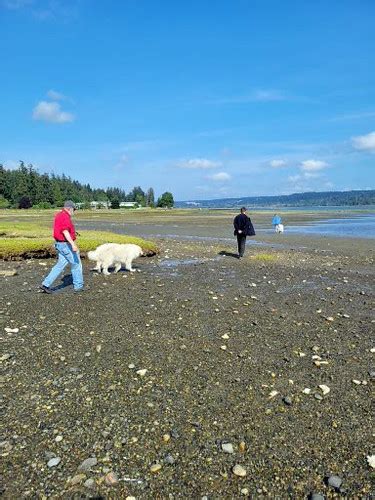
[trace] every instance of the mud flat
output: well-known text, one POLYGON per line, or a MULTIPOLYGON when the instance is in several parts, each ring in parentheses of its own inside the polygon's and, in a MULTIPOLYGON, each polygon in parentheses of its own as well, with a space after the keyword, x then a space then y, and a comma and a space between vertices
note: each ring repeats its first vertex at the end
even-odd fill
POLYGON ((90 272, 88 262, 83 263, 88 291, 76 296, 65 286, 52 296, 36 292, 38 286, 53 261, 0 262, 0 270, 17 270, 17 275, 0 276, 2 294, 1 319, 3 407, 1 441, 2 498, 207 498, 305 498, 316 492, 327 497, 370 498, 375 473, 366 459, 373 454, 373 394, 375 371, 373 300, 373 257, 371 242, 304 238, 294 236, 290 245, 249 245, 244 260, 233 258, 234 242, 175 239, 158 239, 162 251, 159 257, 142 258, 135 262, 140 271, 132 274, 124 272, 105 277, 90 272))

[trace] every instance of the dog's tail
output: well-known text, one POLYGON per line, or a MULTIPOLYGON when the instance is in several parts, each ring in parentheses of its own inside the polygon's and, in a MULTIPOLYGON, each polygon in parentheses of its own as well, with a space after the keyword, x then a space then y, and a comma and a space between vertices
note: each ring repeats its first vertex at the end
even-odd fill
POLYGON ((89 251, 87 254, 88 259, 91 260, 95 261, 97 256, 96 255, 96 251, 89 251))

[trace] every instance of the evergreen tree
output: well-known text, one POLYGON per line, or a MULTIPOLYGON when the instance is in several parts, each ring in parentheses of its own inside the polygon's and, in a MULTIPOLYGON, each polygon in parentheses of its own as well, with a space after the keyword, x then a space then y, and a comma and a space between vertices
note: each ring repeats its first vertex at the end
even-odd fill
POLYGON ((146 205, 149 207, 154 207, 155 205, 155 199, 154 192, 153 188, 149 188, 146 195, 146 205))

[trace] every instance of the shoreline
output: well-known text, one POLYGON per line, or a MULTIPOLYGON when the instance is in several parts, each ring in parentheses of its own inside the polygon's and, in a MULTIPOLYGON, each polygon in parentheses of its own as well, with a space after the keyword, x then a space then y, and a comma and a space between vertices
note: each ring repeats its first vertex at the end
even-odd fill
POLYGON ((76 298, 68 287, 51 296, 36 292, 42 277, 54 263, 53 259, 0 263, 0 269, 17 268, 18 275, 2 278, 3 302, 0 331, 6 357, 3 361, 4 373, 3 466, 4 498, 44 496, 91 498, 98 495, 107 498, 134 496, 138 499, 177 497, 201 498, 286 497, 304 498, 315 492, 332 499, 339 493, 326 484, 327 476, 338 475, 343 481, 339 494, 353 497, 371 495, 372 472, 365 458, 371 454, 371 426, 374 356, 372 349, 373 254, 367 240, 360 242, 314 239, 303 249, 307 239, 294 237, 292 248, 273 248, 248 245, 243 261, 235 260, 235 238, 227 242, 160 239, 161 256, 142 258, 133 263, 142 272, 123 272, 106 277, 92 273, 86 260, 83 268, 89 291, 76 298), (86 472, 78 470, 83 461, 94 456, 96 461, 86 472), (232 473, 236 463, 246 470, 245 478, 232 473), (111 486, 106 478, 113 473, 118 480, 111 486), (46 465, 54 457, 61 460, 55 467, 46 465), (330 394, 323 394, 320 385, 328 386, 330 394), (223 451, 223 444, 231 444, 230 453, 223 451), (143 376, 137 370, 147 370, 143 376))

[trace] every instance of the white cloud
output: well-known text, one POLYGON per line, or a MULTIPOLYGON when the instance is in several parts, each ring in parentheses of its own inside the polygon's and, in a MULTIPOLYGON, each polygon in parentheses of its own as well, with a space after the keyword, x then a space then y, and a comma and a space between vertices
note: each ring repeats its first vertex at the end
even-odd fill
POLYGON ((33 119, 54 123, 64 123, 71 122, 75 120, 75 116, 71 113, 62 111, 59 103, 55 102, 40 101, 36 106, 33 111, 33 119))
POLYGON ((207 169, 216 168, 221 166, 221 164, 222 163, 213 161, 203 158, 192 158, 194 159, 182 160, 179 164, 180 168, 199 169, 207 169))
POLYGON ((328 163, 324 161, 318 160, 304 160, 306 161, 302 161, 300 166, 301 170, 306 171, 318 171, 328 167, 328 163))
POLYGON ((316 178, 321 176, 322 174, 320 172, 316 172, 312 171, 314 172, 305 172, 304 174, 304 178, 308 179, 312 178, 316 178))
POLYGON ((230 180, 231 178, 231 177, 228 173, 224 172, 220 172, 207 177, 210 179, 219 182, 225 182, 230 180))
POLYGON ((292 183, 300 181, 302 178, 302 176, 298 174, 291 176, 288 177, 288 181, 292 183))
POLYGON ((53 100, 63 100, 67 99, 67 97, 61 93, 53 90, 52 89, 48 91, 47 94, 48 97, 53 100))
POLYGON ((366 135, 354 137, 352 139, 352 144, 355 149, 363 151, 375 152, 375 131, 373 131, 366 135))
POLYGON ((279 159, 275 159, 270 161, 270 166, 273 168, 279 168, 283 167, 287 165, 287 162, 284 160, 279 159))

